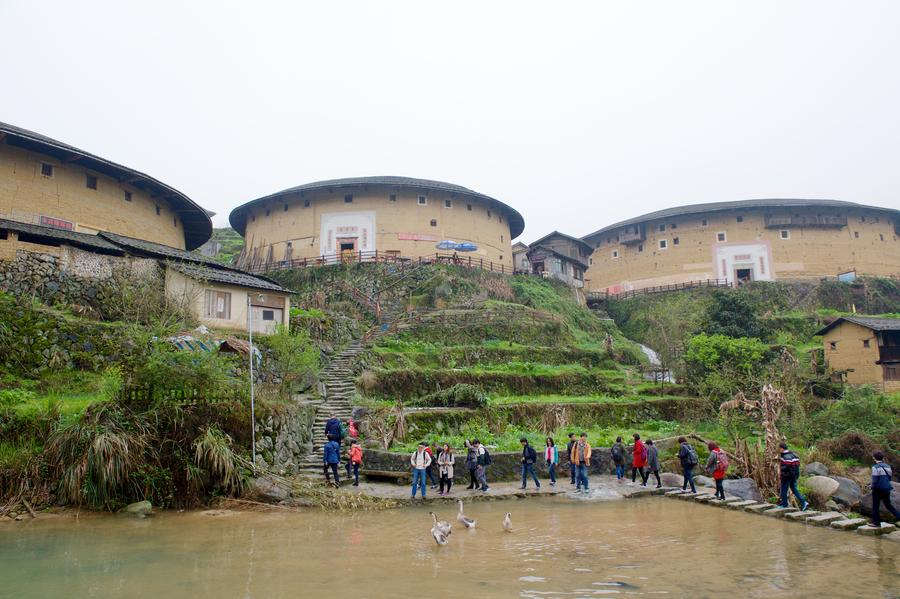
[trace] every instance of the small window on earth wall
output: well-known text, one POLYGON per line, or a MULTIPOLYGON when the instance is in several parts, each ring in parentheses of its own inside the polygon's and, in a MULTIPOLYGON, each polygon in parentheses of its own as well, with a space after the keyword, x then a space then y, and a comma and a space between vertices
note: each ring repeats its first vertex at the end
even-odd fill
POLYGON ((205 317, 217 319, 230 319, 231 297, 231 293, 212 290, 206 290, 205 295, 205 317))
POLYGON ((417 201, 418 205, 423 206, 427 205, 427 197, 424 195, 420 195, 417 197, 417 201))
POLYGON ((97 190, 97 177, 88 173, 86 176, 86 188, 97 190))
POLYGON ((54 168, 52 164, 45 163, 41 163, 41 174, 46 177, 52 177, 53 175, 54 168))

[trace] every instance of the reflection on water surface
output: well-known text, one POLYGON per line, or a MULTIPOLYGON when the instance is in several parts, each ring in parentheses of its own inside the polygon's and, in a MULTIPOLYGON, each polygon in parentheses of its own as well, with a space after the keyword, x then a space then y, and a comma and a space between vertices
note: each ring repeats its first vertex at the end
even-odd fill
MULTIPOLYGON (((431 537, 429 507, 362 514, 285 513, 167 514, 144 520, 97 516, 0 526, 0 598, 63 597, 270 599, 306 597, 498 597, 549 598, 662 596, 724 599, 730 597, 877 597, 900 597, 900 544, 758 516, 659 498, 611 502, 586 502, 552 499, 469 504, 465 511, 480 522, 473 532, 454 527, 449 546, 438 548, 431 537), (505 511, 512 512, 514 532, 505 534, 500 525, 505 511)), ((454 510, 443 506, 438 515, 454 522, 454 510)))

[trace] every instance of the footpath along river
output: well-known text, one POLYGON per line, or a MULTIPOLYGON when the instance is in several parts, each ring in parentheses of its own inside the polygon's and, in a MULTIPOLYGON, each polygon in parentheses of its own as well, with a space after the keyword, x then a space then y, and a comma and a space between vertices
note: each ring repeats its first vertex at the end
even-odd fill
POLYGON ((405 597, 549 598, 659 596, 720 599, 739 597, 782 598, 883 598, 900 596, 900 543, 662 498, 615 501, 582 501, 561 497, 466 504, 466 513, 479 521, 475 531, 454 526, 448 547, 438 547, 431 538, 429 508, 456 524, 452 505, 437 503, 380 512, 340 514, 318 512, 206 512, 164 513, 146 519, 88 514, 0 526, 0 598, 166 598, 263 599, 337 597, 372 598, 405 597), (514 531, 506 534, 500 524, 505 512, 512 512, 514 531))

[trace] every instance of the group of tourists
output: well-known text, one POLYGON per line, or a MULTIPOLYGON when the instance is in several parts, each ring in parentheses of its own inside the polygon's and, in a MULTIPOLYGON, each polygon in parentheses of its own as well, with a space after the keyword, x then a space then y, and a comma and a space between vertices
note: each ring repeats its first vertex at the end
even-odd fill
MULTIPOLYGON (((454 477, 455 456, 453 448, 447 442, 439 447, 421 441, 410 457, 412 476, 411 498, 415 498, 418 491, 425 500, 428 485, 441 496, 450 495, 454 477)), ((626 464, 631 463, 631 483, 636 484, 640 475, 640 486, 646 486, 652 475, 655 479, 657 488, 662 488, 658 447, 650 440, 642 441, 640 434, 635 433, 629 449, 619 435, 609 451, 619 483, 626 482, 626 464)), ((327 420, 325 432, 328 440, 323 449, 323 469, 327 483, 333 475, 335 487, 340 484, 339 471, 342 440, 349 438, 349 449, 346 464, 347 476, 354 479, 354 487, 359 485, 359 470, 364 458, 355 423, 351 418, 345 426, 337 417, 327 420)), ((880 505, 900 521, 900 512, 891 504, 892 470, 880 450, 873 453, 872 479, 873 525, 879 526, 881 521, 880 505)), ((592 449, 586 434, 569 433, 565 453, 569 461, 570 483, 580 492, 588 492, 592 449)), ((809 503, 799 490, 800 457, 783 442, 779 444, 780 486, 779 506, 788 507, 789 493, 793 493, 802 511, 808 510, 809 503)), ((465 465, 470 483, 465 489, 488 492, 487 471, 493 460, 489 451, 478 438, 464 441, 466 452, 465 465)), ((725 500, 724 482, 729 466, 729 455, 714 442, 707 442, 709 454, 704 466, 706 472, 714 481, 716 499, 725 500)), ((701 463, 697 450, 685 437, 678 437, 678 457, 683 473, 682 490, 697 493, 694 473, 701 463)), ((521 489, 526 489, 529 477, 538 490, 542 487, 535 466, 540 458, 526 437, 521 437, 521 489)), ((549 476, 551 488, 556 486, 560 455, 553 438, 547 436, 542 454, 549 476)))

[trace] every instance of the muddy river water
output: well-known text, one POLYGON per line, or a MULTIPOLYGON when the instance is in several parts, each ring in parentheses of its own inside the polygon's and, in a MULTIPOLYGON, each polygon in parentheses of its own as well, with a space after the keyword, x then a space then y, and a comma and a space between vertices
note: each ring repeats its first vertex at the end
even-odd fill
MULTIPOLYGON (((540 598, 611 597, 773 598, 900 597, 900 544, 758 516, 662 498, 600 502, 548 498, 467 504, 466 514, 479 520, 472 532, 454 526, 448 547, 437 547, 430 535, 431 522, 427 507, 358 514, 230 512, 163 514, 142 520, 115 516, 82 516, 0 526, 0 598, 168 598, 265 599, 319 597, 381 598, 506 597, 540 598), (506 534, 500 525, 505 511, 511 511, 514 531, 506 534)), ((439 515, 451 520, 455 513, 447 504, 440 504, 439 515)))

